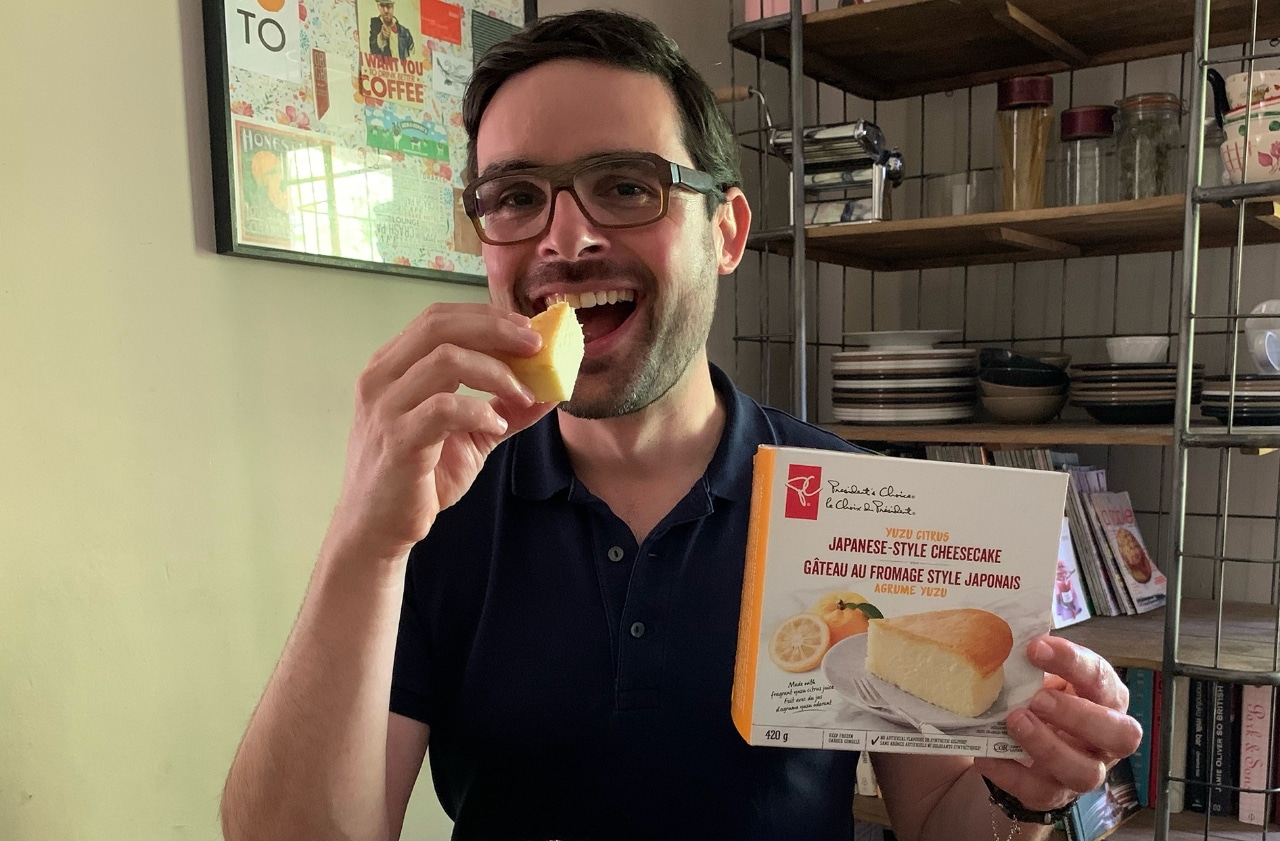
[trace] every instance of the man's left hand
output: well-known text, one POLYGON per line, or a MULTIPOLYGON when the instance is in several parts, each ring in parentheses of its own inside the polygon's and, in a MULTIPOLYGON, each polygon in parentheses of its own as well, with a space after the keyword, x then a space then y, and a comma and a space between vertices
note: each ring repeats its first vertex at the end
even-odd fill
POLYGON ((1043 688, 1031 699, 1029 707, 1012 711, 1006 719, 1009 733, 1027 752, 1030 760, 975 758, 974 768, 1020 801, 1027 809, 1045 811, 1063 806, 1102 783, 1108 770, 1118 761, 1136 751, 1143 731, 1138 722, 1127 714, 1129 691, 1114 669, 1104 658, 1067 640, 1046 635, 1033 640, 1026 649, 1030 663, 1046 672, 1043 688))

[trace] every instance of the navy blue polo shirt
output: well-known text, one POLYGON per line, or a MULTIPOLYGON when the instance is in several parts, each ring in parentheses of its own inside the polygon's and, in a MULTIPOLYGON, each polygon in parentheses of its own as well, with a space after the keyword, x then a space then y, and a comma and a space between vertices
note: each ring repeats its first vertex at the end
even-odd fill
POLYGON ((430 534, 410 554, 389 709, 431 726, 429 757, 435 789, 459 839, 734 839, 738 841, 846 841, 851 838, 856 753, 747 746, 730 721, 730 706, 754 454, 760 443, 852 451, 850 443, 746 397, 713 365, 712 380, 727 409, 725 431, 705 474, 642 542, 574 476, 554 412, 494 450, 466 497, 440 515, 430 534))

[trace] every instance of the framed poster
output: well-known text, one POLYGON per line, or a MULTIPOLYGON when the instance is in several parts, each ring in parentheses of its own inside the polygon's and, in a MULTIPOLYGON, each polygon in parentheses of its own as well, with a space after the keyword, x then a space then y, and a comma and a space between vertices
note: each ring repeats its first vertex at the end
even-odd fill
POLYGON ((460 100, 475 61, 493 44, 508 36, 536 14, 535 0, 203 0, 214 185, 216 238, 218 253, 385 272, 482 285, 485 281, 479 240, 460 203, 467 148, 460 100))

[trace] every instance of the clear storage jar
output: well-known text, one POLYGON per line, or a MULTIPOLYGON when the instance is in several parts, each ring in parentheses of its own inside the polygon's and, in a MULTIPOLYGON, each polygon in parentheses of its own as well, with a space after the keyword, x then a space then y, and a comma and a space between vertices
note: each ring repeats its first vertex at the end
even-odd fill
POLYGON ((1045 182, 1046 164, 1052 121, 1053 80, 1048 76, 1025 76, 1002 80, 997 86, 997 110, 995 122, 995 168, 999 205, 1003 210, 1024 210, 1040 208, 1045 205, 1045 182))
POLYGON ((1106 104, 1067 109, 1061 113, 1060 144, 1057 162, 1057 202, 1062 205, 1088 205, 1111 201, 1114 194, 1114 118, 1115 108, 1106 104))
POLYGON ((1177 95, 1170 93, 1146 93, 1127 97, 1119 102, 1116 118, 1116 156, 1118 167, 1118 200, 1138 199, 1183 192, 1185 179, 1185 158, 1180 125, 1182 102, 1177 95))

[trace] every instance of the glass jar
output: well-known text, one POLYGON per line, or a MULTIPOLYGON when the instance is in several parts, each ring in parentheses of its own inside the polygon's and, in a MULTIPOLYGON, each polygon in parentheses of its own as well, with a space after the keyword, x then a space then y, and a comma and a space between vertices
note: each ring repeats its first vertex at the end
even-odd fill
POLYGON ((1053 80, 1048 76, 1026 76, 1003 80, 998 84, 995 129, 996 162, 995 169, 1000 208, 1006 210, 1024 210, 1044 207, 1046 159, 1052 122, 1053 80))
POLYGON ((1177 95, 1170 93, 1146 93, 1127 97, 1119 102, 1116 120, 1116 153, 1118 168, 1118 200, 1137 199, 1179 193, 1184 189, 1185 167, 1180 122, 1182 103, 1177 95))
POLYGON ((1111 201, 1114 194, 1114 106, 1080 106, 1061 113, 1060 147, 1057 164, 1058 180, 1058 203, 1064 205, 1088 205, 1111 201))

